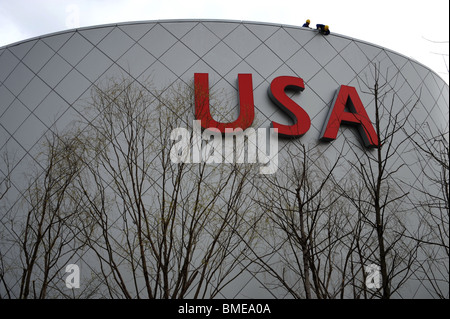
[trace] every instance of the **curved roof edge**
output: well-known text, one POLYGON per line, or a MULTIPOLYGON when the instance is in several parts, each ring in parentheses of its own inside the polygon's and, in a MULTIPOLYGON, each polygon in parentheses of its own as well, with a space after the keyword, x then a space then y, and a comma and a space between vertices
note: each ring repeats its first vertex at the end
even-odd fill
MULTIPOLYGON (((208 22, 227 23, 252 24, 270 26, 285 28, 290 28, 301 29, 307 32, 313 32, 316 30, 304 28, 298 25, 293 25, 277 23, 240 20, 224 19, 163 19, 159 20, 146 20, 112 23, 97 25, 83 27, 63 30, 50 33, 30 38, 5 45, 0 47, 0 50, 19 45, 24 43, 41 39, 53 36, 67 33, 87 30, 100 28, 113 27, 124 25, 126 25, 156 23, 174 23, 197 22, 208 22)), ((418 64, 432 72, 448 86, 449 86, 443 78, 443 77, 429 67, 419 61, 405 55, 394 50, 369 42, 359 39, 337 33, 331 33, 330 35, 358 42, 385 50, 405 58, 418 64)))

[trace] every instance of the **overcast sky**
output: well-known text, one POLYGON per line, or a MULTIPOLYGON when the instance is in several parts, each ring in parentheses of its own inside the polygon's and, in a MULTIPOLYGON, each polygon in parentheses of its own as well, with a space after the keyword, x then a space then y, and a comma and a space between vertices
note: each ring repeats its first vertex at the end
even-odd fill
POLYGON ((0 47, 15 42, 49 33, 80 27, 120 22, 168 19, 225 19, 277 23, 291 25, 301 25, 308 17, 314 26, 318 23, 328 24, 331 31, 380 45, 412 58, 431 68, 448 82, 449 44, 449 0, 379 0, 375 1, 347 0, 278 0, 272 1, 262 0, 88 0, 0 0, 0 47))

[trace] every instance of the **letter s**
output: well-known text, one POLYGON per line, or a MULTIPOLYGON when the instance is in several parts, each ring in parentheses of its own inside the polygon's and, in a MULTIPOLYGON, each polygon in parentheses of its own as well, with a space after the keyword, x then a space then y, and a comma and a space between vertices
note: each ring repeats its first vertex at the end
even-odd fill
POLYGON ((311 121, 309 116, 306 111, 286 95, 285 90, 290 89, 300 91, 304 91, 304 83, 302 78, 287 76, 281 76, 274 79, 271 83, 268 93, 271 100, 283 110, 294 121, 294 125, 285 125, 274 122, 272 122, 272 127, 278 129, 278 134, 289 137, 296 137, 304 135, 309 129, 311 125, 311 121))

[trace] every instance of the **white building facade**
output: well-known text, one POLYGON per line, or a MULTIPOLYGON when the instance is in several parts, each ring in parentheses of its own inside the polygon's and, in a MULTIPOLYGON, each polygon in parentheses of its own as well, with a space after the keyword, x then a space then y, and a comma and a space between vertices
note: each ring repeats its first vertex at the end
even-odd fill
POLYGON ((388 49, 335 33, 325 36, 312 29, 295 26, 239 21, 203 20, 170 20, 124 23, 76 29, 38 37, 0 48, 0 106, 1 202, 0 226, 1 272, 0 294, 2 298, 58 297, 161 298, 175 297, 222 298, 448 298, 448 183, 449 87, 438 75, 420 63, 388 49), (265 175, 252 170, 252 162, 238 163, 239 172, 224 160, 213 163, 194 160, 192 150, 187 161, 189 180, 178 184, 185 171, 180 171, 180 163, 155 164, 160 156, 166 156, 179 137, 168 138, 175 127, 193 132, 192 122, 204 114, 197 113, 199 83, 194 78, 207 75, 209 115, 219 123, 233 123, 245 108, 254 112, 243 129, 267 129, 279 125, 292 129, 302 126, 303 132, 277 137, 276 169, 265 175), (339 120, 336 138, 323 138, 332 112, 340 102, 343 114, 361 114, 355 104, 363 107, 374 135, 367 135, 368 124, 339 120), (78 138, 74 153, 80 160, 69 160, 50 147, 78 138), (65 268, 69 263, 80 266, 80 288, 67 288, 65 268), (65 184, 52 185, 51 176, 71 176, 65 184), (352 90, 342 103, 338 93, 342 88, 352 90), (143 135, 134 147, 129 137, 143 135), (375 274, 367 271, 369 265, 375 265, 375 274), (370 136, 378 138, 376 145, 370 143, 370 136), (128 113, 130 122, 119 123, 128 113), (134 161, 129 158, 138 147, 134 161), (148 140, 160 143, 150 147, 148 140), (175 117, 170 124, 165 119, 175 117))

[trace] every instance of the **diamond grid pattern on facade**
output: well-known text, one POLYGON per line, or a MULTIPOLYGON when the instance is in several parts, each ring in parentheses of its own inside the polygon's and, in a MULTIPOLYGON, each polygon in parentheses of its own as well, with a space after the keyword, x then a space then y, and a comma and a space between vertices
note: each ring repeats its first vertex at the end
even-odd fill
POLYGON ((239 25, 239 26, 223 39, 223 42, 243 59, 256 49, 260 45, 262 41, 258 38, 243 25, 239 25))
POLYGON ((277 31, 266 40, 265 41, 266 45, 283 61, 287 60, 294 54, 299 50, 299 46, 297 42, 293 41, 291 35, 284 29, 281 28, 277 31))
MULTIPOLYGON (((21 175, 20 168, 37 153, 47 131, 60 124, 67 125, 74 116, 81 115, 82 98, 88 98, 90 89, 101 79, 121 72, 129 75, 138 82, 150 77, 164 85, 179 81, 189 85, 195 72, 208 72, 210 76, 210 86, 224 89, 230 97, 229 104, 235 108, 227 111, 224 117, 234 118, 237 108, 237 73, 253 73, 256 120, 266 125, 272 121, 288 124, 286 116, 271 104, 267 96, 267 88, 273 78, 282 75, 300 76, 305 80, 305 91, 298 94, 290 94, 291 98, 306 109, 312 120, 311 130, 303 137, 305 144, 314 143, 317 139, 336 89, 341 85, 352 85, 372 78, 371 63, 380 63, 382 70, 393 70, 382 77, 390 84, 399 71, 395 86, 400 101, 404 104, 420 98, 419 90, 426 91, 417 111, 413 111, 411 115, 418 123, 424 118, 430 122, 448 114, 448 87, 430 71, 403 57, 372 45, 337 36, 323 37, 314 31, 293 27, 236 22, 189 21, 185 22, 155 22, 117 25, 66 32, 4 48, 0 52, 0 111, 1 151, 16 147, 20 159, 15 167, 15 176, 21 175)), ((221 297, 232 298, 245 296, 251 298, 251 286, 262 284, 261 279, 249 273, 247 278, 239 289, 221 297)), ((419 177, 411 167, 414 163, 403 160, 404 154, 413 146, 409 143, 398 149, 393 165, 405 165, 411 177, 417 181, 419 177)), ((355 129, 342 129, 337 140, 323 147, 330 152, 339 151, 345 138, 353 138, 355 129)), ((23 183, 12 181, 17 192, 23 189, 23 183)), ((159 187, 160 175, 149 188, 159 187)), ((286 174, 280 166, 278 174, 286 174)), ((280 151, 289 146, 285 142, 280 151)), ((106 184, 113 182, 105 177, 106 184)), ((7 175, 3 167, 0 173, 7 175)), ((120 223, 118 218, 113 224, 120 223)))
POLYGON ((27 65, 28 68, 35 73, 37 73, 48 61, 54 54, 54 51, 50 48, 42 41, 37 41, 33 47, 27 52, 26 56, 22 59, 23 63, 27 65))
POLYGON ((58 54, 56 54, 38 71, 37 76, 45 81, 50 88, 54 88, 72 69, 72 66, 66 61, 58 54))
POLYGON ((65 42, 65 44, 58 50, 58 54, 63 57, 70 64, 74 67, 95 47, 79 33, 75 32, 69 40, 65 42))
POLYGON ((198 56, 202 57, 221 41, 217 36, 202 24, 198 24, 183 36, 180 40, 198 56))

